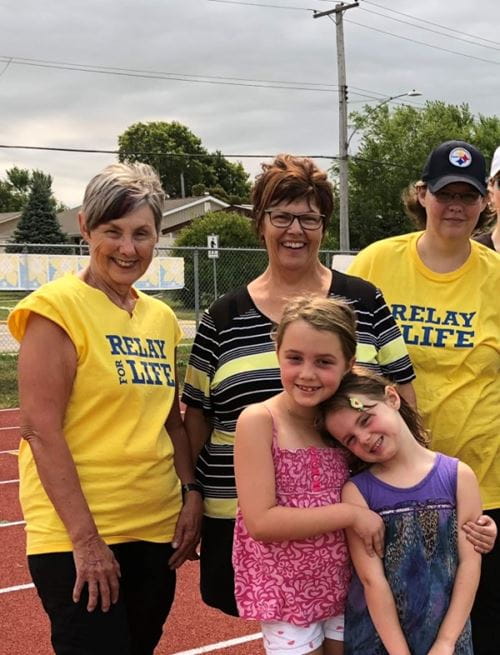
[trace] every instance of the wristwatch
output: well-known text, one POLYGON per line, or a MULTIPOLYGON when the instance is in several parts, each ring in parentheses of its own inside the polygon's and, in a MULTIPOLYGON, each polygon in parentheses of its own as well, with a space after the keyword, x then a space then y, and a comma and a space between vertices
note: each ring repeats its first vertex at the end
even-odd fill
POLYGON ((181 484, 182 499, 184 503, 186 494, 189 492, 194 491, 198 492, 201 496, 202 500, 204 496, 202 485, 198 482, 190 482, 188 483, 181 484))

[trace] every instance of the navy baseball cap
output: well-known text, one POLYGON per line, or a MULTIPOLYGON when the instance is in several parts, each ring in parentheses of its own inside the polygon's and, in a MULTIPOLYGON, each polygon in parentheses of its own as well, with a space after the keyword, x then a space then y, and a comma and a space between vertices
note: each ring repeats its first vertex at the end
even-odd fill
POLYGON ((487 176, 485 159, 479 150, 470 144, 462 141, 447 141, 435 148, 428 157, 422 175, 422 179, 427 185, 431 192, 436 192, 452 182, 465 182, 471 185, 484 196, 486 192, 486 182, 487 176))

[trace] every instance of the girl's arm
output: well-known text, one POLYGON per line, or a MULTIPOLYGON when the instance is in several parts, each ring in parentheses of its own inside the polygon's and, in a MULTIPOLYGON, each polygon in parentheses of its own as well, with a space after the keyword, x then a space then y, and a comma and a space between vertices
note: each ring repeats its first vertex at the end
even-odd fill
MULTIPOLYGON (((401 628, 392 591, 385 576, 382 559, 376 558, 370 558, 367 554, 360 537, 348 528, 346 532, 351 558, 357 573, 363 586, 368 610, 376 630, 382 641, 389 655, 411 655, 406 639, 401 628)), ((365 500, 356 486, 351 482, 347 482, 344 486, 341 501, 367 507, 365 500)))
POLYGON ((383 520, 368 508, 339 503, 313 508, 295 508, 276 505, 275 474, 271 451, 272 441, 272 418, 262 403, 246 408, 241 414, 237 424, 234 459, 236 480, 239 503, 247 530, 253 538, 262 541, 283 541, 291 539, 302 539, 349 527, 363 535, 363 542, 369 551, 383 552, 383 520))
MULTIPOLYGON (((467 540, 465 532, 458 530, 458 554, 459 560, 449 606, 429 655, 453 655, 456 642, 463 629, 471 609, 479 581, 481 564, 481 556, 467 540)), ((472 470, 465 464, 460 462, 458 466, 457 493, 457 518, 459 526, 473 519, 478 516, 481 510, 481 503, 478 482, 472 470)))
MULTIPOLYGON (((186 559, 194 557, 194 550, 199 541, 203 509, 203 502, 201 494, 194 489, 185 495, 182 508, 178 518, 172 544, 176 550, 169 561, 169 566, 173 569, 178 568, 186 559)), ((172 406, 165 423, 166 429, 171 439, 174 449, 174 465, 181 484, 195 482, 194 468, 190 443, 182 419, 180 411, 177 384, 176 384, 172 406)), ((178 379, 176 366, 176 379, 178 379)))
POLYGON ((20 348, 18 374, 21 414, 21 436, 29 443, 41 483, 67 531, 73 546, 73 553, 76 569, 76 579, 73 592, 73 602, 78 602, 84 585, 88 585, 88 612, 96 608, 100 597, 102 610, 107 611, 111 604, 118 600, 120 568, 113 554, 98 533, 97 528, 82 490, 77 470, 63 432, 63 423, 77 368, 77 358, 74 346, 66 333, 54 322, 35 313, 31 313, 20 348))

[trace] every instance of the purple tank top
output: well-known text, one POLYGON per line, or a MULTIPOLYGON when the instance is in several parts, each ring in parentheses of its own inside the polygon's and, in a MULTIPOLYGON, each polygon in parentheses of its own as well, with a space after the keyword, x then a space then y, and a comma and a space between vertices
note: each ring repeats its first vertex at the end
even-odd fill
MULTIPOLYGON (((351 478, 370 508, 382 516, 385 526, 385 551, 383 562, 385 575, 393 594, 401 626, 413 655, 427 655, 436 638, 438 630, 449 607, 458 561, 456 498, 457 488, 458 460, 436 452, 435 462, 428 474, 415 486, 404 488, 395 487, 380 480, 367 470, 351 478)), ((349 590, 345 616, 344 655, 387 655, 373 624, 366 603, 363 587, 358 576, 354 574, 349 590)), ((469 621, 465 626, 455 646, 454 655, 473 655, 469 621)))
POLYGON ((368 470, 356 475, 351 479, 365 499, 370 509, 380 513, 388 507, 395 507, 409 502, 427 504, 430 500, 446 502, 454 508, 456 503, 458 460, 437 453, 434 463, 428 474, 414 486, 401 488, 386 483, 375 476, 368 470))

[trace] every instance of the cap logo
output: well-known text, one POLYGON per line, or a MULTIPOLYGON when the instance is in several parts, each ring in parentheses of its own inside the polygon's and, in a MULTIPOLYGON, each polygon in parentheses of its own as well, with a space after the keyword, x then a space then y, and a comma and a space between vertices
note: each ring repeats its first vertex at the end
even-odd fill
POLYGON ((452 150, 449 155, 449 160, 451 164, 459 168, 465 168, 469 166, 472 162, 472 158, 471 154, 468 150, 464 148, 459 147, 452 150))

